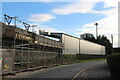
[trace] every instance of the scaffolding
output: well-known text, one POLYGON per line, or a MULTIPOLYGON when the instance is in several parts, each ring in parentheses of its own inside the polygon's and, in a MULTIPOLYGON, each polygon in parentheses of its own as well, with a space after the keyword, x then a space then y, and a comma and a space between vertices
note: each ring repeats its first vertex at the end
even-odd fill
MULTIPOLYGON (((39 68, 44 67, 46 67, 50 65, 54 65, 62 63, 62 59, 61 58, 63 46, 61 42, 50 39, 45 37, 46 36, 39 35, 33 32, 30 32, 29 29, 30 25, 24 22, 17 19, 16 18, 18 17, 11 17, 5 14, 4 22, 2 26, 3 33, 2 40, 2 49, 5 49, 4 53, 8 54, 10 53, 12 56, 11 57, 13 62, 13 66, 11 68, 13 72, 18 72, 26 70, 39 68), (25 26, 26 30, 24 30, 16 26, 18 20, 20 22, 25 26), (11 21, 14 20, 14 26, 12 25, 11 27, 11 21), (9 51, 10 52, 8 53, 6 53, 8 50, 9 49, 13 51, 13 52, 9 51), (12 53, 14 52, 14 55, 12 53)), ((3 62, 6 63, 3 66, 7 64, 7 65, 11 65, 8 63, 3 62)), ((11 72, 8 68, 8 73, 11 72)), ((4 74, 4 69, 3 72, 4 74)))

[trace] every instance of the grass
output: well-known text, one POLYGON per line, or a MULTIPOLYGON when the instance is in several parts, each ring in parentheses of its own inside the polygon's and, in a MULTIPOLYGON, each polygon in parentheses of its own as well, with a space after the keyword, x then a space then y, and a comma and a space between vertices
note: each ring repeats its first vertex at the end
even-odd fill
POLYGON ((102 60, 106 60, 106 57, 105 56, 95 55, 82 55, 70 54, 66 54, 65 53, 64 58, 69 61, 67 62, 71 64, 72 63, 79 63, 84 62, 95 61, 102 60))
POLYGON ((120 54, 120 53, 116 52, 118 53, 113 53, 110 55, 119 54, 120 54))
POLYGON ((82 60, 76 60, 71 63, 79 63, 86 62, 95 61, 106 60, 106 58, 102 58, 100 59, 94 59, 82 60))

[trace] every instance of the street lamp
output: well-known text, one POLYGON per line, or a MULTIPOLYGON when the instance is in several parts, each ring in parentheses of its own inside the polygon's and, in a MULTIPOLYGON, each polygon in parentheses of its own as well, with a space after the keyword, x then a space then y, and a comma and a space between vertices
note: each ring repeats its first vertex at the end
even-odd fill
POLYGON ((98 23, 93 24, 96 26, 96 38, 97 40, 98 32, 98 23))

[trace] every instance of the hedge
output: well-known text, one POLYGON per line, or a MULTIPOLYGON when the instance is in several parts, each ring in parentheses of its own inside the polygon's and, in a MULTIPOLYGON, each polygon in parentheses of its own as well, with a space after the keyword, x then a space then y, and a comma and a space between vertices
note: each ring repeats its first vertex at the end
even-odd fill
POLYGON ((107 56, 107 62, 109 67, 110 73, 112 77, 112 78, 116 79, 120 79, 120 53, 116 53, 118 54, 112 54, 107 56))

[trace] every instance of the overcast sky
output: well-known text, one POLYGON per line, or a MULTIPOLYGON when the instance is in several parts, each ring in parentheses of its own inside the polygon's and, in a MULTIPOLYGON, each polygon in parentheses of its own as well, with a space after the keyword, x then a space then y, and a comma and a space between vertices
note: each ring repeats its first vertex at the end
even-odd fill
MULTIPOLYGON (((25 22, 32 24, 37 24, 37 28, 34 30, 43 29, 50 32, 63 32, 74 36, 79 37, 80 34, 87 33, 91 33, 95 35, 95 27, 94 25, 97 21, 98 25, 98 34, 107 36, 110 40, 111 42, 111 35, 113 35, 114 39, 114 47, 117 47, 118 45, 118 5, 118 1, 120 0, 62 0, 64 1, 60 0, 3 0, 2 7, 2 14, 7 14, 11 16, 19 16, 19 19, 25 22)), ((20 25, 20 23, 17 24, 20 25)))

